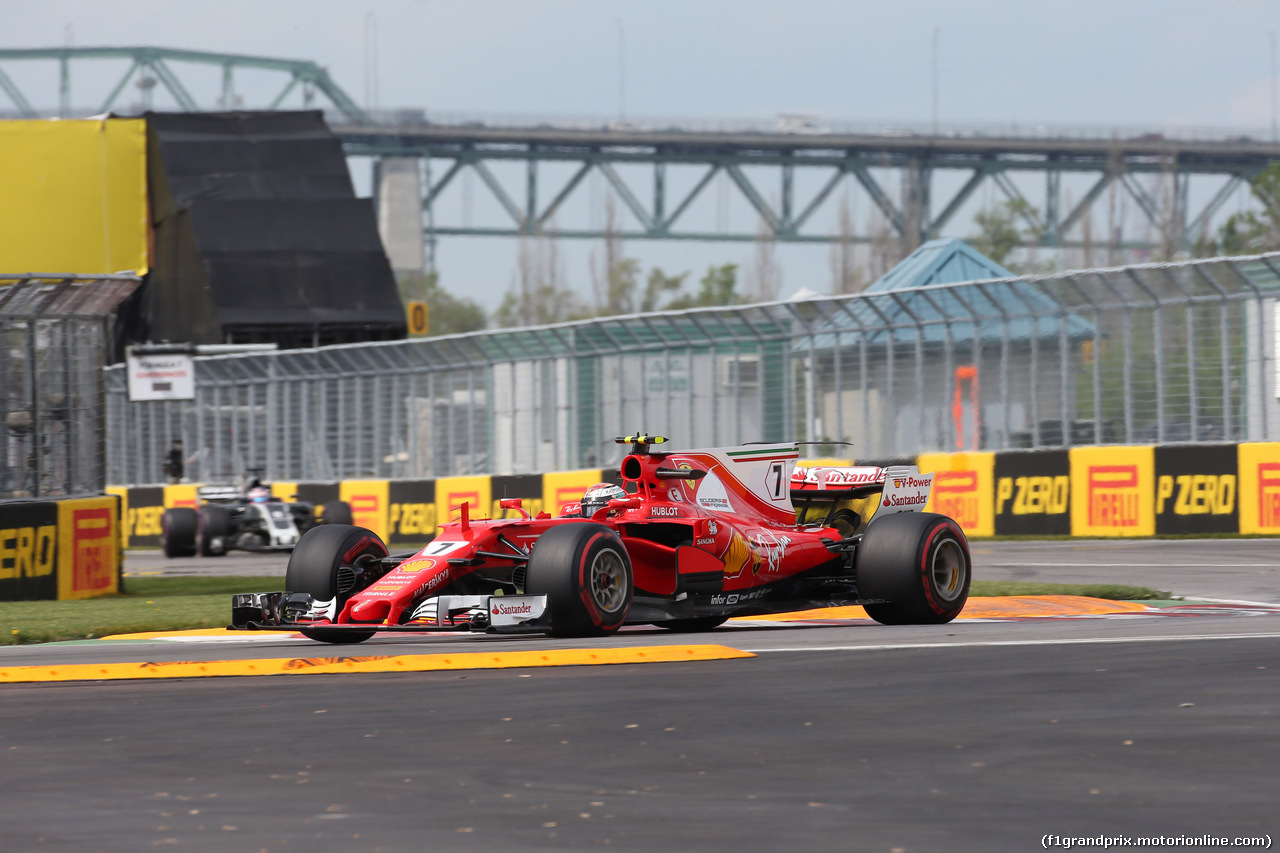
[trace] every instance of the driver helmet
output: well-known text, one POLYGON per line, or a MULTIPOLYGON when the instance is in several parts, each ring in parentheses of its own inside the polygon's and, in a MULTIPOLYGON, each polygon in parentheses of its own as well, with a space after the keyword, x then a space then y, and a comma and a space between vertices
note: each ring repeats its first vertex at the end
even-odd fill
POLYGON ((249 489, 248 496, 250 501, 256 503, 269 502, 271 495, 270 489, 260 485, 249 489))
POLYGON ((627 497, 626 492, 619 486, 609 483, 598 483, 585 492, 581 501, 581 513, 583 518, 589 518, 598 510, 603 507, 610 501, 627 497))

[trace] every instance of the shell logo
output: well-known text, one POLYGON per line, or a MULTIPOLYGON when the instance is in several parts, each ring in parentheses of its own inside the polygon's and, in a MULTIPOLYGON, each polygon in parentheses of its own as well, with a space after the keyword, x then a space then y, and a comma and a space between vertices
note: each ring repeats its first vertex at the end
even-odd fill
POLYGON ((738 577, 752 561, 753 551, 747 539, 739 532, 734 530, 724 561, 725 565, 725 576, 729 578, 738 577))
POLYGON ((436 561, 432 559, 423 559, 421 560, 412 560, 402 563, 398 568, 399 572, 414 573, 432 568, 436 565, 436 561))

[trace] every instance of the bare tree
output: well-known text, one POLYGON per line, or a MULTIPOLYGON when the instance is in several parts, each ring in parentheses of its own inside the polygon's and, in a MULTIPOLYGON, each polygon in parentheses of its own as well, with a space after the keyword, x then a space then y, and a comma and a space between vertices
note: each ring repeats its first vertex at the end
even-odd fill
POLYGON ((1118 188, 1123 170, 1121 150, 1118 141, 1114 139, 1108 155, 1107 173, 1110 177, 1108 189, 1107 266, 1116 266, 1119 262, 1119 246, 1122 240, 1123 221, 1125 214, 1123 197, 1119 197, 1118 188), (1119 218, 1117 218, 1117 207, 1119 203, 1119 218))
POLYGON ((868 259, 866 265, 866 282, 873 283, 899 263, 906 255, 902 241, 895 235, 891 226, 877 206, 873 207, 868 216, 867 232, 869 236, 868 251, 868 259))
POLYGON ((772 301, 776 299, 781 288, 781 272, 776 261, 775 253, 776 247, 776 237, 771 226, 764 218, 760 217, 757 228, 755 242, 755 259, 748 278, 748 289, 758 301, 772 301))
MULTIPOLYGON (((1092 218, 1092 205, 1088 205, 1084 210, 1081 217, 1081 236, 1083 263, 1084 268, 1092 268, 1096 265, 1092 218)), ((1070 201, 1067 208, 1071 208, 1070 201)))
POLYGON ((854 240, 853 218, 849 206, 849 200, 846 194, 839 209, 837 222, 838 240, 832 244, 830 252, 830 261, 832 273, 832 292, 838 294, 855 293, 861 291, 865 285, 865 269, 859 261, 858 252, 854 240))
POLYGON ((517 268, 513 274, 511 286, 494 316, 497 324, 504 327, 542 325, 581 318, 587 314, 577 296, 566 286, 564 272, 556 238, 545 233, 529 237, 521 236, 518 247, 517 268))

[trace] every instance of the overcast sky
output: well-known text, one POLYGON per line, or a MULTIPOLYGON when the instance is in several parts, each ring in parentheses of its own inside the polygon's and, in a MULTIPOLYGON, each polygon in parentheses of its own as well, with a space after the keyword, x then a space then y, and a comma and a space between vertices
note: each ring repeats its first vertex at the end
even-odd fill
MULTIPOLYGON (((315 60, 360 103, 445 112, 628 116, 772 118, 781 113, 807 113, 826 120, 929 121, 934 106, 932 41, 937 30, 940 121, 1040 124, 1223 126, 1269 132, 1273 117, 1273 35, 1280 26, 1280 3, 1257 0, 1116 0, 947 2, 694 0, 520 2, 492 0, 220 0, 214 3, 149 0, 0 0, 0 47, 148 45, 315 60), (368 73, 370 42, 376 44, 376 79, 368 73)), ((515 249, 505 241, 458 240, 441 244, 440 263, 446 284, 459 285, 492 306, 509 283, 515 249)), ((684 247, 632 243, 627 249, 646 263, 698 273, 710 262, 749 261, 751 246, 718 244, 684 247)), ((778 252, 787 288, 828 289, 825 248, 778 252)), ((56 76, 4 66, 38 106, 57 104, 56 76)), ((73 101, 88 104, 115 80, 85 71, 73 79, 73 101)), ((246 75, 236 81, 248 107, 263 106, 279 83, 246 75)), ((584 247, 567 252, 567 278, 580 291, 589 289, 584 247)), ((208 93, 217 86, 216 72, 208 70, 208 93)))

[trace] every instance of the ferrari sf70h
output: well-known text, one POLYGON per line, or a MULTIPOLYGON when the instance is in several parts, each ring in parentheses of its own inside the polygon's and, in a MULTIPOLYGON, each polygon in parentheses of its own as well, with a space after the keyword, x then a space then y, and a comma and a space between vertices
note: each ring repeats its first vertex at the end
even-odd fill
POLYGON ((971 570, 969 547, 959 524, 945 516, 923 512, 933 480, 913 467, 799 468, 796 444, 751 445, 713 450, 665 451, 663 437, 638 435, 617 439, 632 446, 619 467, 626 493, 575 516, 530 515, 517 499, 500 502, 515 518, 474 519, 465 503, 458 520, 443 526, 434 540, 417 552, 392 556, 377 535, 360 527, 332 523, 308 530, 291 554, 283 592, 234 595, 232 628, 294 631, 328 643, 358 643, 380 632, 477 631, 577 637, 607 635, 626 625, 653 625, 674 631, 708 631, 732 617, 860 604, 871 618, 886 624, 941 624, 955 619, 967 601, 971 570))

